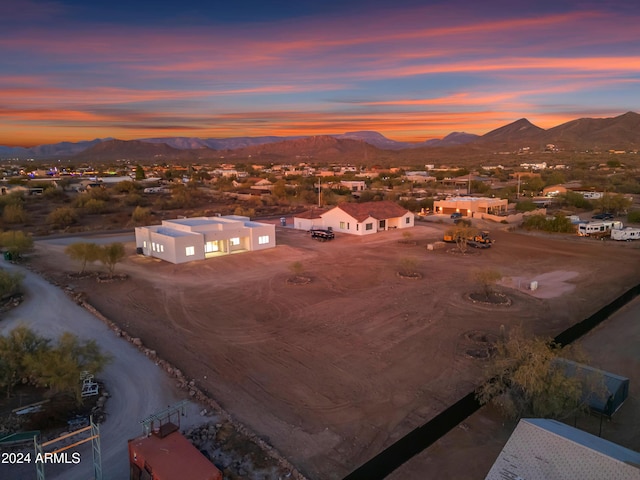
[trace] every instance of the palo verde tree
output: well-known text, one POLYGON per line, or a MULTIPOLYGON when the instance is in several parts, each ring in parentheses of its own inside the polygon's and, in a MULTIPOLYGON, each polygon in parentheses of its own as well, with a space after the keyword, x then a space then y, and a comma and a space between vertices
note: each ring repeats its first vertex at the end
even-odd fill
POLYGON ((29 358, 48 348, 48 340, 35 334, 32 330, 23 325, 20 325, 9 332, 5 335, 0 337, 0 387, 5 390, 7 398, 11 396, 14 386, 24 378, 28 379, 31 375, 28 364, 29 358))
POLYGON ((0 246, 10 253, 13 259, 20 257, 33 249, 33 238, 29 235, 21 231, 10 230, 5 232, 0 233, 0 246))
POLYGON ((512 329, 507 336, 503 334, 496 344, 487 368, 488 380, 476 390, 476 397, 482 405, 490 402, 496 406, 509 418, 519 418, 525 416, 563 419, 587 409, 583 393, 588 388, 597 394, 602 394, 602 384, 595 379, 585 386, 584 378, 568 375, 559 357, 584 360, 582 353, 571 347, 564 348, 550 340, 533 336, 525 336, 522 329, 518 327, 512 329))
POLYGON ((38 386, 46 387, 52 395, 63 393, 72 396, 78 405, 82 403, 82 386, 80 380, 82 372, 86 371, 95 374, 100 372, 109 361, 110 357, 102 352, 94 340, 81 341, 74 335, 65 331, 58 339, 56 343, 48 348, 41 349, 26 357, 25 364, 33 383, 38 386))
POLYGON ((483 301, 489 301, 494 293, 494 288, 498 281, 502 278, 502 274, 498 271, 493 269, 478 269, 472 271, 471 276, 474 281, 478 286, 483 297, 483 301))
POLYGON ((458 249, 461 253, 465 253, 468 248, 468 240, 478 234, 478 229, 472 226, 471 221, 466 219, 461 219, 456 226, 448 230, 445 235, 452 237, 455 242, 458 249))
POLYGON ((125 256, 125 249, 123 244, 119 242, 115 242, 110 244, 103 246, 100 252, 100 261, 107 267, 108 271, 111 276, 114 274, 115 267, 117 263, 121 261, 125 256))
POLYGON ((101 259, 101 249, 97 244, 88 242, 77 242, 66 246, 65 252, 72 260, 77 261, 81 264, 80 274, 84 273, 87 264, 101 259))

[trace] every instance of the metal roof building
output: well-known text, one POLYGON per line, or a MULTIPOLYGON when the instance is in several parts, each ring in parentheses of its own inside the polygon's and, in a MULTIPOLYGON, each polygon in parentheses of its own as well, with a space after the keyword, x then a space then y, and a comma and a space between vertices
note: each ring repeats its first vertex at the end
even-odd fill
POLYGON ((640 453, 631 450, 554 420, 544 419, 521 419, 516 428, 484 480, 603 480, 640 480, 640 453))

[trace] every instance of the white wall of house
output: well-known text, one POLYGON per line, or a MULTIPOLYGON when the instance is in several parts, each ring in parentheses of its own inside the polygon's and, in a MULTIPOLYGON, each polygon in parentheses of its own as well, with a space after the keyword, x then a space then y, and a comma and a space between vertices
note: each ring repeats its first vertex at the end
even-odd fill
MULTIPOLYGON (((321 215, 324 226, 324 228, 331 227, 335 233, 336 232, 354 234, 362 234, 361 229, 357 229, 356 226, 358 224, 357 220, 352 217, 345 212, 338 208, 334 208, 321 215)), ((371 233, 375 233, 375 231, 371 233)))

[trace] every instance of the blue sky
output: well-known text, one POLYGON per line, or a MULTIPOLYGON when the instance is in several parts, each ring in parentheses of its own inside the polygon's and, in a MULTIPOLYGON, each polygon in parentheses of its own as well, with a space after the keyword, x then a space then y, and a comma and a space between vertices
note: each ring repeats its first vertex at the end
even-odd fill
POLYGON ((166 136, 230 137, 237 136, 323 134, 372 129, 399 141, 421 141, 459 131, 482 134, 523 117, 545 129, 579 117, 607 117, 640 110, 640 6, 633 1, 588 2, 448 1, 336 1, 214 2, 80 1, 0 0, 4 14, 0 19, 0 144, 22 146, 105 137, 126 139, 166 136))

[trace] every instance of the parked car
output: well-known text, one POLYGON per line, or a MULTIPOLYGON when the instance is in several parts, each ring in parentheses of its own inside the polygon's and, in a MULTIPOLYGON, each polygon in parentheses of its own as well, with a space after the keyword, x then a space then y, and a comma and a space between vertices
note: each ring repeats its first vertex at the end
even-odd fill
POLYGON ((450 215, 451 220, 452 219, 458 219, 462 217, 462 214, 459 212, 455 212, 450 215))
POLYGON ((603 212, 592 216, 592 219, 603 220, 609 220, 614 218, 614 215, 611 213, 605 212, 603 212))

